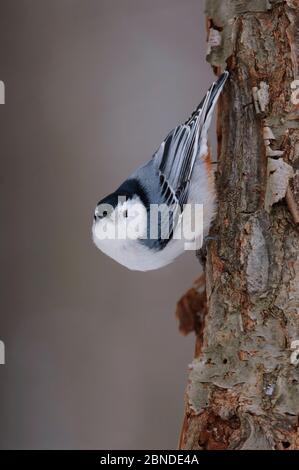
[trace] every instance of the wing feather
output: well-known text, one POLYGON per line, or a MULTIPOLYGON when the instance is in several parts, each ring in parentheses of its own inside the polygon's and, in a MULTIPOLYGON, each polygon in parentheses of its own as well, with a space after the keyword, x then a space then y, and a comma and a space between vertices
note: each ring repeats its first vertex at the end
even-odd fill
POLYGON ((185 123, 177 127, 171 131, 161 145, 155 156, 157 160, 160 175, 163 180, 163 194, 170 190, 174 199, 181 207, 187 202, 188 196, 188 190, 193 168, 200 151, 200 146, 202 139, 206 139, 206 137, 213 110, 227 78, 229 72, 225 72, 210 88, 206 95, 200 104, 185 123))
POLYGON ((169 133, 154 156, 155 162, 158 167, 160 189, 162 200, 165 205, 165 211, 161 210, 159 225, 159 236, 157 240, 148 240, 146 243, 161 250, 169 241, 172 237, 181 212, 185 203, 188 201, 189 185, 196 159, 200 152, 200 147, 202 139, 206 139, 208 130, 215 105, 228 76, 228 72, 225 72, 210 88, 203 100, 185 123, 178 126, 169 133), (161 236, 167 232, 168 236, 166 239, 161 236), (167 211, 167 207, 171 207, 171 211, 167 211))

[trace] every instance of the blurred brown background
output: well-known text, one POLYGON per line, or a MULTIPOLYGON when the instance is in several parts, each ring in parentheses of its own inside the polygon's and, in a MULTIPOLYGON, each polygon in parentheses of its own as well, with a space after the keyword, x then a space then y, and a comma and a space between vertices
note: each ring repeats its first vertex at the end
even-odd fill
POLYGON ((184 338, 179 335, 174 315, 176 301, 191 284, 200 269, 193 253, 186 254, 174 264, 159 271, 142 274, 128 271, 103 255, 93 245, 91 239, 91 222, 95 203, 119 184, 136 167, 148 159, 171 128, 186 118, 200 100, 213 78, 209 66, 205 63, 206 39, 202 0, 0 0, 0 79, 6 83, 6 104, 0 107, 1 193, 1 307, 0 338, 6 345, 6 366, 0 366, 0 448, 70 448, 171 449, 176 447, 183 413, 183 398, 187 377, 187 367, 193 356, 194 337, 184 338))

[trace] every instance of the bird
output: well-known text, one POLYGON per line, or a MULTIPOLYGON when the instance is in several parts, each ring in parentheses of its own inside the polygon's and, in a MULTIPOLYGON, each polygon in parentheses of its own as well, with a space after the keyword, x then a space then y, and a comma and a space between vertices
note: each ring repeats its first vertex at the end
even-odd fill
POLYGON ((208 133, 214 109, 229 75, 226 70, 210 87, 205 96, 187 121, 179 125, 170 132, 149 161, 135 170, 115 191, 102 199, 97 203, 94 213, 92 227, 92 239, 97 248, 120 264, 133 271, 147 271, 159 269, 170 264, 191 245, 199 249, 208 233, 216 211, 216 197, 211 159, 208 141, 208 133), (200 207, 202 215, 194 230, 190 229, 187 238, 182 227, 192 226, 200 207))

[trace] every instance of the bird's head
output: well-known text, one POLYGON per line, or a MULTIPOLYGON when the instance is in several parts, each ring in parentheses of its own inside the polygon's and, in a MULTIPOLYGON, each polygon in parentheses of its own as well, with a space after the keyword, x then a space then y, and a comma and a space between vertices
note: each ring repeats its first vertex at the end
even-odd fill
MULTIPOLYGON (((129 180, 121 186, 113 193, 100 200, 95 209, 93 225, 93 238, 96 245, 103 251, 107 251, 107 243, 114 240, 118 241, 135 240, 146 237, 147 231, 147 201, 144 192, 140 187, 135 180, 129 180)), ((110 243, 111 247, 116 245, 114 243, 110 243)))

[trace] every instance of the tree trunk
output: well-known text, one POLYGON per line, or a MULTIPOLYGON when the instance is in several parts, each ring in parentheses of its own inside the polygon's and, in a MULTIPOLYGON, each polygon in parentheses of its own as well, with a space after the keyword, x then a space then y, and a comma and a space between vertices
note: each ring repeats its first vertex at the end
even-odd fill
MULTIPOLYGON (((208 59, 217 73, 227 67, 231 74, 221 99, 218 116, 218 166, 216 180, 218 196, 218 213, 211 232, 213 238, 208 244, 205 269, 207 300, 207 312, 203 320, 200 316, 199 303, 195 301, 195 327, 197 338, 195 358, 191 366, 186 396, 185 416, 179 445, 180 449, 299 449, 299 242, 298 233, 299 211, 299 82, 298 69, 299 47, 299 0, 278 1, 264 0, 207 0, 206 5, 209 45, 208 59)), ((188 294, 189 298, 202 296, 196 286, 188 294)))

